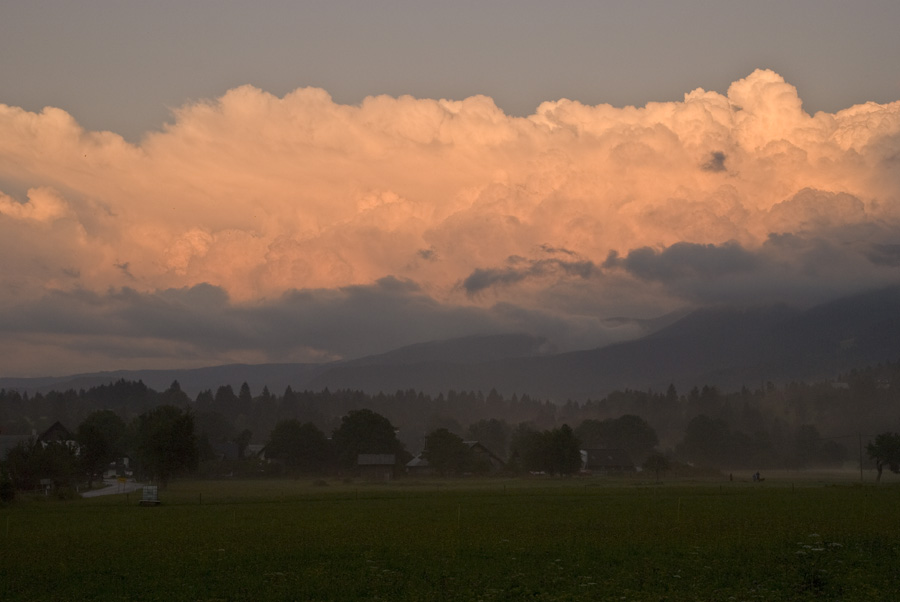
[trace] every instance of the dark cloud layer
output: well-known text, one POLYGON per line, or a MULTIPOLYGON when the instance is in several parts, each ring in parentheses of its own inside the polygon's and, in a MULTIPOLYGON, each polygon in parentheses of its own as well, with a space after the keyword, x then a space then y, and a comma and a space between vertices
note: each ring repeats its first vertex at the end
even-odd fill
POLYGON ((471 335, 522 332, 541 336, 553 334, 555 341, 575 340, 600 344, 622 338, 622 328, 617 334, 598 322, 587 322, 503 303, 489 308, 443 304, 428 296, 414 282, 387 277, 372 285, 326 289, 289 291, 278 299, 254 304, 232 303, 223 289, 206 284, 145 294, 126 287, 101 294, 83 291, 53 293, 34 303, 14 307, 0 315, 0 330, 7 339, 35 340, 44 337, 65 337, 64 347, 87 354, 114 355, 125 361, 143 362, 166 357, 175 350, 187 360, 239 361, 317 361, 364 356, 423 341, 445 339, 471 335))
POLYGON ((735 273, 746 273, 758 268, 758 258, 733 241, 721 245, 685 243, 677 243, 661 250, 644 247, 630 251, 625 257, 619 257, 617 252, 612 252, 603 264, 604 268, 620 267, 643 280, 653 280, 665 283, 697 278, 706 280, 719 279, 735 273))
POLYGON ((523 258, 515 257, 508 260, 511 265, 501 268, 480 268, 473 271, 462 283, 462 287, 468 295, 473 295, 493 287, 514 285, 529 279, 549 276, 564 277, 575 277, 585 279, 589 278, 596 273, 596 267, 594 263, 586 260, 576 261, 567 261, 556 259, 527 260, 523 258))
POLYGON ((800 305, 820 303, 842 295, 894 284, 900 281, 900 244, 886 241, 894 240, 899 236, 890 229, 867 226, 864 230, 865 237, 853 225, 828 231, 829 236, 772 233, 761 247, 751 250, 733 241, 719 245, 707 244, 679 243, 660 249, 645 247, 632 250, 623 256, 613 251, 601 266, 607 273, 624 272, 643 281, 661 286, 666 293, 683 299, 693 305, 786 303, 800 305))

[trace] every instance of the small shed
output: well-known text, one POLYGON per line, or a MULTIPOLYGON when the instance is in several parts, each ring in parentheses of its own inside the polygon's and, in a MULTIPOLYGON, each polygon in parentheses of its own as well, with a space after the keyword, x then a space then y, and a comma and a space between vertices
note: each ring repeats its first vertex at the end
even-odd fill
POLYGON ((617 474, 635 472, 636 468, 629 454, 624 449, 587 449, 581 451, 583 467, 584 470, 596 474, 617 474))
POLYGON ((426 459, 420 453, 405 465, 406 473, 412 476, 430 476, 433 472, 433 470, 426 459))
POLYGON ((360 477, 366 480, 373 481, 389 481, 395 478, 396 455, 392 454, 358 454, 357 466, 360 477))

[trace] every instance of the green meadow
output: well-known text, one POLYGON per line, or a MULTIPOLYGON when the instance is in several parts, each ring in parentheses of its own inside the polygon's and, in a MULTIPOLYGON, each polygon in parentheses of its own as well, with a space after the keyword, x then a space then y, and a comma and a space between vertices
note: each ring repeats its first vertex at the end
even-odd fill
POLYGON ((517 480, 401 481, 391 484, 298 481, 176 482, 160 493, 160 507, 139 507, 136 493, 70 501, 21 500, 0 509, 0 600, 597 600, 900 600, 900 486, 769 479, 763 483, 716 481, 689 483, 546 478, 517 480))

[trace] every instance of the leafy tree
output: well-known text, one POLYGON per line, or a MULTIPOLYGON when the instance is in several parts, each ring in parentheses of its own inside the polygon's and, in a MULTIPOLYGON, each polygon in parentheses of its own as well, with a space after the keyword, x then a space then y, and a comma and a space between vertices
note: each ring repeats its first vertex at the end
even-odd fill
POLYGON ((539 432, 526 425, 520 425, 514 433, 512 445, 513 453, 521 463, 522 468, 529 471, 538 471, 553 474, 572 474, 578 471, 581 465, 580 442, 570 427, 564 424, 561 428, 539 432))
POLYGON ((6 464, 12 481, 16 489, 25 490, 37 488, 40 479, 38 462, 35 448, 40 445, 33 438, 26 441, 21 441, 6 451, 6 464))
POLYGON ((436 414, 429 418, 426 424, 426 430, 430 432, 436 430, 443 429, 455 434, 463 433, 463 429, 460 423, 454 418, 442 415, 436 414))
POLYGON ((655 430, 641 417, 629 413, 618 418, 599 421, 590 419, 583 421, 575 431, 577 437, 591 447, 614 448, 624 449, 632 457, 637 459, 646 457, 659 442, 655 430))
POLYGON ((793 456, 794 464, 799 467, 807 467, 813 464, 817 460, 818 452, 822 444, 821 438, 817 429, 811 425, 802 425, 796 429, 794 440, 794 452, 793 456))
POLYGON ((895 473, 900 472, 900 434, 887 432, 876 436, 874 441, 867 444, 867 455, 876 462, 877 476, 876 481, 880 481, 884 467, 888 466, 891 471, 895 473))
POLYGON ((218 456, 216 451, 211 442, 207 433, 202 432, 197 436, 198 454, 198 463, 207 463, 216 460, 218 456))
POLYGON ((511 468, 515 470, 534 471, 543 471, 545 464, 544 456, 545 448, 542 435, 531 423, 520 423, 514 430, 511 436, 510 449, 511 468))
POLYGON ((142 470, 165 487, 172 476, 178 473, 196 470, 198 464, 199 454, 197 438, 194 429, 194 418, 192 413, 169 405, 162 405, 137 417, 134 424, 134 434, 136 442, 136 458, 142 470))
POLYGON ((793 462, 800 467, 815 465, 836 465, 842 463, 846 458, 848 454, 846 447, 834 441, 823 440, 815 426, 809 425, 802 425, 795 430, 793 462))
POLYGON ((221 443, 232 440, 236 434, 236 429, 230 420, 219 411, 198 411, 193 413, 195 430, 199 436, 205 435, 210 443, 221 443))
POLYGON ((575 428, 575 433, 586 446, 592 448, 601 448, 610 447, 603 438, 606 436, 607 426, 610 420, 585 419, 575 428))
POLYGON ((397 437, 395 428, 387 418, 368 409, 352 410, 342 418, 341 424, 333 433, 332 440, 339 464, 345 468, 352 468, 356 466, 359 454, 396 454, 399 463, 410 457, 397 437))
POLYGON ((512 429, 509 424, 502 420, 492 418, 490 419, 482 419, 475 423, 470 424, 466 432, 466 437, 470 440, 478 441, 479 442, 501 458, 506 458, 512 429))
POLYGON ((295 419, 288 419, 277 422, 265 447, 267 457, 280 460, 288 467, 293 470, 310 473, 323 471, 328 466, 329 450, 329 443, 324 433, 311 423, 301 423, 295 419))
POLYGON ((733 443, 730 430, 727 423, 721 419, 714 419, 702 414, 692 419, 686 427, 684 438, 678 449, 678 455, 689 461, 708 466, 720 466, 730 461, 732 454, 733 443))
POLYGON ((15 489, 9 474, 5 468, 0 467, 0 502, 7 503, 14 501, 15 497, 15 489))
POLYGON ((79 425, 76 437, 79 444, 79 457, 83 468, 88 476, 88 487, 92 486, 94 475, 104 470, 108 465, 124 455, 124 441, 126 430, 126 426, 123 420, 114 412, 110 410, 100 410, 92 413, 79 425))
POLYGON ((666 472, 672 467, 668 459, 661 452, 653 451, 643 463, 643 469, 654 473, 658 484, 661 473, 666 472))
POLYGON ((55 486, 72 486, 80 474, 78 458, 75 449, 64 442, 58 441, 43 443, 31 439, 18 444, 7 452, 7 467, 15 487, 22 490, 35 489, 39 486, 41 479, 51 479, 55 486))
POLYGON ((473 470, 474 466, 473 452, 469 446, 464 443, 463 439, 444 428, 440 428, 431 432, 426 438, 425 449, 422 454, 432 468, 440 475, 453 474, 457 475, 467 471, 473 470))

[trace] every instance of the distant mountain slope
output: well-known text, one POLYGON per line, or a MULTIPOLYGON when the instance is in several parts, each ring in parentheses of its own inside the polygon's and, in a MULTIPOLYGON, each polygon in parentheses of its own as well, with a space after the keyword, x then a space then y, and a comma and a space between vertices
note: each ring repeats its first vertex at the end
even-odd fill
POLYGON ((350 365, 333 365, 311 379, 312 388, 356 388, 372 392, 413 388, 435 393, 449 389, 487 391, 494 387, 504 394, 522 393, 556 400, 598 398, 617 388, 664 388, 672 381, 684 386, 698 382, 697 378, 729 386, 748 378, 753 385, 773 372, 781 373, 779 362, 787 361, 782 354, 773 354, 779 347, 779 332, 797 313, 785 308, 763 308, 751 310, 700 310, 647 337, 591 350, 566 353, 545 357, 511 358, 475 364, 424 361, 412 364, 350 365))
POLYGON ((709 384, 731 389, 745 385, 756 388, 768 380, 776 382, 830 378, 848 369, 900 359, 900 286, 847 297, 806 310, 777 306, 738 309, 728 308, 699 309, 678 319, 660 321, 661 328, 642 338, 591 350, 552 355, 545 354, 544 340, 526 335, 491 335, 423 343, 352 361, 327 364, 278 364, 221 366, 191 370, 124 371, 41 379, 0 378, 0 387, 31 391, 91 387, 120 379, 139 380, 157 390, 165 390, 176 378, 189 396, 227 383, 236 388, 247 381, 255 394, 266 384, 272 393, 281 394, 288 385, 296 389, 350 388, 372 393, 413 389, 435 394, 451 389, 489 391, 492 387, 506 395, 516 393, 560 401, 597 399, 616 389, 662 389, 673 383, 681 390, 697 385, 709 384))
POLYGON ((428 342, 406 346, 386 353, 341 363, 345 366, 384 365, 403 365, 427 362, 442 362, 472 364, 511 358, 547 355, 545 338, 522 334, 505 334, 499 335, 468 336, 454 339, 428 342))
POLYGON ((316 374, 325 368, 325 364, 294 364, 265 364, 257 365, 237 364, 191 369, 165 370, 126 370, 83 374, 60 377, 26 378, 0 378, 0 388, 42 393, 52 390, 84 389, 107 384, 123 379, 129 381, 142 381, 149 387, 158 391, 166 390, 177 379, 182 389, 192 397, 202 390, 210 389, 214 392, 219 386, 230 385, 237 391, 243 382, 247 382, 254 393, 258 393, 266 385, 273 394, 282 394, 288 385, 300 389, 316 374))
POLYGON ((848 369, 900 358, 900 286, 842 299, 803 311, 782 306, 741 309, 700 309, 645 337, 592 350, 567 353, 546 357, 512 358, 476 364, 424 361, 413 364, 365 366, 333 365, 312 379, 312 387, 354 388, 372 392, 412 388, 434 393, 449 389, 486 391, 496 387, 502 394, 522 393, 556 400, 598 398, 617 388, 662 389, 674 382, 679 389, 710 383, 724 388, 757 387, 767 380, 780 381, 828 378, 848 369))
POLYGON ((266 385, 273 394, 282 394, 288 385, 297 390, 314 387, 311 383, 315 376, 335 366, 408 365, 425 361, 457 363, 478 363, 512 357, 527 357, 543 353, 544 339, 524 334, 506 334, 465 337, 443 341, 435 341, 403 347, 384 354, 366 357, 344 363, 306 364, 295 363, 250 365, 237 364, 191 369, 165 370, 127 370, 82 374, 58 377, 22 378, 0 378, 0 388, 43 393, 51 390, 86 389, 121 380, 140 381, 159 392, 167 389, 174 380, 178 380, 182 390, 192 397, 202 390, 210 389, 214 392, 219 386, 230 385, 236 390, 246 381, 256 394, 266 385))

